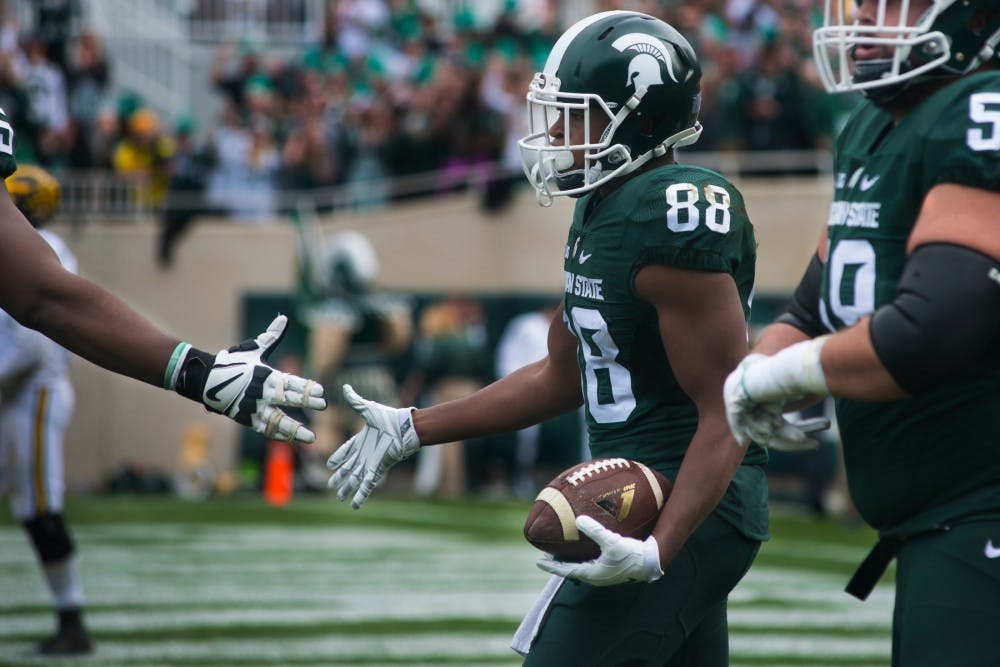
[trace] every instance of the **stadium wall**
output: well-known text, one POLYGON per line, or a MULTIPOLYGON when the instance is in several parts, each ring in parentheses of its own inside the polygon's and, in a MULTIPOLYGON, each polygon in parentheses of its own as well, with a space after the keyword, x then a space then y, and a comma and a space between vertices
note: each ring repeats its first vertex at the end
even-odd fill
MULTIPOLYGON (((294 284, 297 239, 293 227, 281 219, 254 225, 219 219, 201 219, 180 245, 172 268, 158 270, 154 258, 158 227, 152 220, 131 224, 89 224, 77 228, 63 223, 58 229, 79 257, 82 274, 104 285, 161 326, 209 351, 229 346, 244 337, 242 303, 247 293, 287 293, 294 284)), ((502 215, 485 215, 472 194, 409 203, 367 213, 338 213, 323 220, 325 230, 352 228, 367 232, 380 255, 380 283, 388 288, 413 293, 464 291, 474 293, 559 293, 563 283, 561 261, 572 202, 559 197, 551 209, 540 209, 525 187, 502 215)), ((182 440, 190 427, 201 424, 208 429, 211 461, 219 471, 233 469, 240 433, 228 420, 209 415, 198 405, 164 395, 164 391, 108 373, 77 359, 72 370, 77 393, 77 409, 66 442, 66 474, 69 491, 91 490, 126 461, 171 473, 177 464, 182 440)), ((740 180, 759 243, 757 294, 787 294, 794 287, 813 250, 829 206, 829 178, 740 180)))

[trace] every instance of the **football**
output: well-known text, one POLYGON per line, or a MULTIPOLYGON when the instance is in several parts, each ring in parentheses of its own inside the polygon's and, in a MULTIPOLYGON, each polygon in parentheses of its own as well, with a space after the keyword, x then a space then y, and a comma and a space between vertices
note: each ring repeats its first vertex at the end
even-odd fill
POLYGON ((558 474, 536 497, 524 525, 524 535, 529 543, 561 560, 575 562, 590 560, 599 556, 600 550, 595 542, 578 531, 574 523, 577 516, 588 515, 618 534, 644 540, 652 530, 671 488, 670 481, 660 473, 638 462, 622 458, 602 458, 577 464, 558 474))

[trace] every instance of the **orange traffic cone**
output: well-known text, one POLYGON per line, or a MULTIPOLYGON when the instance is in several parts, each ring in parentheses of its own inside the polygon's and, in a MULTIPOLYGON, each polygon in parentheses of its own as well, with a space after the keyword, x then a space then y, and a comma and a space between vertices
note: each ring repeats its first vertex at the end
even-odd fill
POLYGON ((293 494, 294 464, 292 447, 291 443, 273 440, 268 440, 263 492, 265 501, 270 505, 279 506, 287 505, 291 500, 293 494))

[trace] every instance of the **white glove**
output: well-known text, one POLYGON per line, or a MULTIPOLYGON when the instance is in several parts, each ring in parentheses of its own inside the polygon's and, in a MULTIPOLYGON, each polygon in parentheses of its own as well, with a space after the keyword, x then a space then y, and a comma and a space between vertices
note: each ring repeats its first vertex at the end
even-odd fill
POLYGON ((652 582, 664 575, 660 565, 659 545, 652 534, 643 541, 622 536, 606 528, 590 516, 583 515, 576 518, 575 523, 579 531, 594 540, 601 547, 601 554, 597 559, 581 563, 561 562, 548 557, 538 561, 537 566, 544 571, 561 576, 580 580, 595 586, 604 586, 635 582, 652 582))
POLYGON ((284 336, 288 318, 279 314, 265 331, 255 338, 246 340, 213 356, 184 343, 179 344, 167 369, 166 382, 168 387, 193 400, 201 402, 209 411, 221 413, 271 439, 309 443, 315 441, 315 433, 287 415, 278 406, 323 410, 326 406, 322 384, 277 370, 266 364, 268 357, 284 336))
POLYGON ((748 355, 736 370, 742 372, 740 383, 747 399, 757 404, 785 403, 810 395, 824 396, 829 394, 820 360, 820 353, 829 336, 824 336, 791 345, 770 356, 758 354, 748 355))
POLYGON ((730 404, 727 399, 727 417, 731 430, 740 446, 746 446, 751 440, 775 450, 784 451, 799 451, 817 448, 820 443, 806 434, 829 428, 830 422, 825 418, 815 418, 792 423, 781 414, 780 407, 770 405, 754 405, 730 404))
POLYGON ((724 389, 727 417, 733 435, 742 447, 753 440, 775 449, 792 451, 815 448, 819 444, 805 434, 830 426, 828 420, 820 418, 792 424, 782 416, 784 406, 790 401, 809 395, 828 395, 819 356, 826 337, 821 337, 791 346, 772 356, 749 354, 727 378, 724 389))
POLYGON ((389 468, 416 452, 421 446, 412 421, 412 408, 394 408, 364 399, 354 391, 350 385, 344 385, 343 392, 346 402, 366 421, 362 430, 337 449, 327 462, 327 467, 334 472, 328 482, 328 488, 338 488, 338 499, 343 500, 353 492, 352 508, 357 509, 362 505, 389 468))

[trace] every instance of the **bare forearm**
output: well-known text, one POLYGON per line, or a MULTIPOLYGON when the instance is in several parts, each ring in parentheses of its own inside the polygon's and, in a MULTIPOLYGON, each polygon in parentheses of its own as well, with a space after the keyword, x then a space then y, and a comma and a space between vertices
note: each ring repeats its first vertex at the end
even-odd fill
POLYGON ((413 416, 415 429, 423 445, 436 444, 493 434, 511 432, 549 419, 579 407, 583 401, 577 377, 561 378, 542 360, 519 370, 466 397, 415 411, 413 416))
POLYGON ((30 225, 4 190, 0 188, 0 262, 4 272, 4 280, 0 281, 0 306, 23 325, 37 330, 71 351, 106 369, 161 387, 164 373, 178 340, 166 334, 115 296, 94 283, 64 269, 52 249, 30 225))
POLYGON ((660 547, 661 566, 666 567, 698 526, 714 509, 725 493, 745 454, 745 448, 738 446, 723 417, 700 425, 687 451, 667 503, 656 524, 653 533, 660 547))
POLYGON ((37 305, 23 322, 39 331, 76 354, 104 368, 156 386, 162 386, 165 371, 171 355, 179 340, 163 332, 148 320, 115 296, 91 282, 75 276, 71 279, 61 280, 55 287, 43 290, 37 301, 37 305))
POLYGON ((864 318, 853 326, 828 335, 810 339, 803 334, 799 340, 795 340, 794 328, 779 324, 768 328, 754 351, 768 354, 768 358, 753 364, 753 372, 744 372, 742 380, 756 400, 771 401, 794 399, 793 403, 783 403, 786 411, 800 409, 819 396, 828 395, 862 401, 888 401, 901 399, 908 396, 890 374, 876 352, 871 340, 869 326, 871 318, 864 318))
POLYGON ((866 318, 854 326, 843 330, 829 337, 823 347, 820 358, 826 383, 832 395, 861 401, 883 401, 898 400, 909 396, 899 386, 879 359, 871 342, 869 331, 870 318, 866 318))
POLYGON ((795 343, 807 340, 808 336, 800 330, 790 325, 778 322, 766 327, 753 347, 753 353, 770 355, 795 343))

